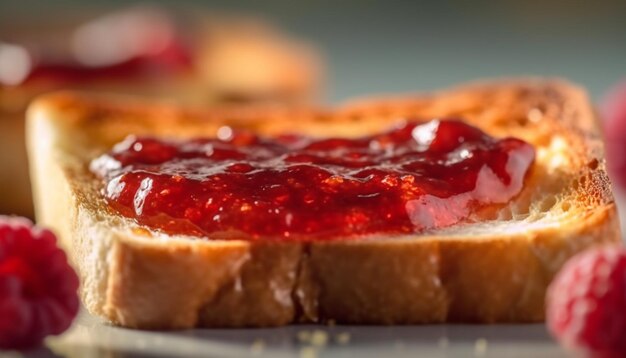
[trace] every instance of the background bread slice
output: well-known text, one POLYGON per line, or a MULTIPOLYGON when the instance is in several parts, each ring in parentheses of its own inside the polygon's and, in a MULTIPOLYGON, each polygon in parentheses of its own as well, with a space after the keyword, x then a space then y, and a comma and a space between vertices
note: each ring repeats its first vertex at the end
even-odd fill
POLYGON ((583 90, 564 81, 527 79, 475 84, 433 94, 382 100, 365 100, 346 105, 333 111, 260 107, 255 109, 221 108, 197 110, 66 93, 49 95, 38 100, 29 110, 28 135, 38 220, 58 231, 82 277, 82 298, 89 311, 119 325, 141 328, 184 328, 198 326, 272 326, 298 322, 317 322, 331 320, 343 323, 400 324, 455 321, 472 322, 540 322, 544 316, 544 292, 550 280, 567 258, 588 246, 620 243, 619 223, 605 168, 602 143, 590 103, 583 90), (388 128, 394 122, 407 118, 429 119, 440 117, 459 117, 495 136, 515 135, 535 145, 538 157, 522 192, 507 206, 478 213, 466 224, 422 234, 397 237, 365 237, 355 240, 323 242, 225 241, 166 235, 143 228, 111 211, 99 193, 102 183, 87 170, 88 162, 130 133, 174 137, 213 136, 221 125, 251 129, 267 135, 285 132, 302 132, 310 135, 357 136, 388 128))

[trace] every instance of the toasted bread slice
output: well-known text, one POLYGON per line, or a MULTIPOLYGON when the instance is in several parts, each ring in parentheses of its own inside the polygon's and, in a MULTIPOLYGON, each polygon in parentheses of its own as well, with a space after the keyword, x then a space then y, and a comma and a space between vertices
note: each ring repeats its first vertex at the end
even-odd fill
POLYGON ((544 293, 554 274, 569 257, 589 246, 620 243, 618 219, 605 168, 603 148, 594 113, 584 90, 559 80, 515 80, 469 85, 433 94, 397 99, 359 101, 333 110, 286 110, 278 108, 189 110, 163 105, 131 102, 66 93, 47 95, 29 109, 28 137, 38 221, 58 231, 82 277, 82 299, 89 311, 121 326, 151 329, 161 328, 275 326, 298 322, 335 322, 366 324, 404 324, 446 322, 534 322, 544 320, 544 293), (89 162, 129 134, 184 138, 215 135, 220 125, 251 129, 266 135, 299 132, 315 136, 359 136, 385 129, 402 118, 460 117, 494 136, 514 135, 534 145, 537 157, 522 192, 505 207, 472 218, 471 222, 420 234, 391 237, 376 235, 355 240, 337 240, 324 242, 219 240, 167 235, 142 227, 112 211, 99 193, 103 184, 88 169, 89 162))

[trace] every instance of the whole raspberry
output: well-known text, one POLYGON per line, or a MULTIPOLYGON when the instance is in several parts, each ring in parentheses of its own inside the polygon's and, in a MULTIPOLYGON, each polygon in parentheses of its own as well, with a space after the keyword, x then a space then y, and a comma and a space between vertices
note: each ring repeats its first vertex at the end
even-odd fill
POLYGON ((0 216, 0 349, 17 349, 31 347, 40 344, 46 336, 60 334, 68 328, 78 312, 79 304, 77 293, 78 285, 78 277, 68 263, 64 252, 56 246, 56 238, 51 231, 33 226, 31 222, 25 219, 0 216))
POLYGON ((607 160, 607 165, 614 182, 626 189, 626 157, 624 154, 626 150, 626 79, 612 89, 611 89, 604 99, 602 107, 602 114, 605 120, 604 126, 607 160))
POLYGON ((614 247, 604 247, 597 249, 592 249, 577 255, 567 262, 548 289, 547 298, 547 323, 550 331, 566 348, 583 350, 596 356, 611 357, 626 357, 626 250, 614 247))

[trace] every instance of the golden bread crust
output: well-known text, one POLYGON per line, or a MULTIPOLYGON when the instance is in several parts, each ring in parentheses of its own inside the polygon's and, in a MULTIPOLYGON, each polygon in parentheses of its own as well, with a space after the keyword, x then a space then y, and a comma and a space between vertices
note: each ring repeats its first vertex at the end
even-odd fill
POLYGON ((621 243, 617 215, 604 165, 603 148, 590 102, 582 90, 563 81, 522 79, 470 85, 430 95, 347 104, 332 111, 315 109, 245 108, 184 109, 167 105, 135 103, 66 93, 49 95, 39 100, 29 110, 29 144, 35 187, 38 220, 58 230, 81 275, 83 300, 90 311, 114 323, 135 328, 160 328, 274 326, 297 322, 335 322, 367 324, 401 324, 447 322, 534 322, 543 320, 545 288, 566 259, 589 246, 621 243), (395 237, 374 237, 326 242, 221 241, 169 236, 141 228, 111 211, 99 193, 101 182, 86 169, 90 160, 130 133, 173 137, 212 136, 221 125, 252 129, 268 135, 289 131, 317 135, 356 136, 382 130, 401 118, 461 117, 494 136, 516 135, 536 146, 537 159, 521 194, 505 206, 478 213, 469 223, 418 235, 395 237))

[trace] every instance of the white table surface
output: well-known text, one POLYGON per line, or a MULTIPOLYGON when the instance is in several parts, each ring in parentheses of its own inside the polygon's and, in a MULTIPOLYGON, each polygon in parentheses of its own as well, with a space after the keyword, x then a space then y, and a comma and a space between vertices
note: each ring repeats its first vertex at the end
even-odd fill
POLYGON ((48 339, 46 348, 24 353, 7 353, 8 357, 70 357, 74 358, 111 357, 121 358, 140 357, 298 357, 306 358, 319 357, 489 357, 568 357, 567 353, 561 350, 551 339, 542 324, 522 325, 442 325, 385 327, 367 326, 295 326, 267 329, 208 329, 177 332, 148 332, 112 327, 85 313, 81 314, 73 327, 61 337, 48 339), (302 340, 303 332, 315 335, 317 339, 302 340))
MULTIPOLYGON (((80 358, 191 357, 300 357, 304 358, 321 357, 494 357, 569 357, 568 353, 564 351, 552 340, 543 324, 509 325, 440 325, 384 327, 368 326, 321 326, 303 325, 266 329, 208 329, 171 332, 150 332, 133 330, 110 326, 82 311, 72 328, 60 337, 49 338, 46 342, 46 347, 26 352, 0 352, 0 357, 12 358, 17 357, 33 358, 60 357, 80 358), (306 334, 313 335, 314 339, 306 338, 306 334)), ((626 225, 626 194, 617 192, 618 206, 625 209, 620 211, 623 233, 626 225)))

